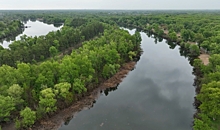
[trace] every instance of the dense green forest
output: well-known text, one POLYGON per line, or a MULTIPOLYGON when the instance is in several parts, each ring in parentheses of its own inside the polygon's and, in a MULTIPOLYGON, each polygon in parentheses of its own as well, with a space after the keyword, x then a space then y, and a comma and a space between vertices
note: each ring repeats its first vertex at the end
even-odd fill
POLYGON ((22 32, 23 28, 23 23, 20 22, 22 21, 16 20, 11 20, 5 19, 1 20, 0 18, 0 40, 4 38, 10 37, 14 37, 22 32))
POLYGON ((106 79, 115 74, 119 67, 127 61, 132 60, 132 57, 138 54, 140 41, 140 35, 137 31, 132 37, 125 31, 119 29, 118 26, 136 28, 144 31, 156 37, 163 38, 176 43, 185 49, 190 59, 194 59, 193 64, 197 78, 196 90, 197 94, 195 104, 198 111, 195 115, 194 126, 194 130, 217 130, 220 126, 220 64, 220 11, 112 11, 98 11, 100 10, 86 11, 57 10, 51 11, 1 11, 5 15, 0 19, 6 19, 7 22, 0 22, 0 32, 8 32, 6 26, 14 29, 11 33, 0 33, 0 37, 4 35, 2 38, 12 35, 13 32, 22 28, 22 25, 18 19, 22 21, 33 20, 40 20, 46 23, 50 23, 57 24, 64 23, 64 27, 58 31, 49 33, 45 36, 35 37, 22 36, 20 41, 16 41, 9 45, 10 49, 5 49, 0 46, 0 107, 2 108, 0 112, 0 122, 4 123, 16 117, 16 127, 29 127, 37 120, 41 119, 42 117, 49 116, 61 106, 67 106, 77 99, 77 97, 90 89, 94 88, 102 79, 106 79), (209 65, 204 65, 198 57, 202 53, 210 54, 209 65), (83 46, 73 51, 65 52, 70 48, 78 45, 83 46))
POLYGON ((14 64, 3 63, 0 69, 0 109, 1 107, 0 116, 0 122, 3 123, 15 119, 17 129, 18 128, 26 128, 32 125, 36 121, 44 117, 50 116, 55 111, 69 105, 73 102, 76 101, 79 96, 84 94, 87 91, 96 87, 102 80, 110 77, 115 74, 122 64, 130 60, 138 54, 141 39, 139 34, 137 31, 132 37, 128 32, 123 30, 118 27, 102 23, 94 23, 88 23, 78 28, 72 28, 71 25, 67 25, 60 31, 50 33, 44 37, 34 38, 23 36, 21 40, 13 42, 10 46, 11 50, 4 49, 1 51, 6 51, 13 56, 16 51, 18 56, 18 54, 24 52, 24 47, 28 51, 32 51, 32 49, 40 49, 20 56, 20 59, 16 59, 13 61, 9 61, 14 64), (82 42, 82 47, 72 51, 72 53, 61 58, 55 58, 57 52, 70 47, 79 42, 82 42), (33 59, 29 60, 26 60, 30 54, 34 54, 36 59, 37 53, 45 53, 38 56, 53 57, 52 59, 35 64, 31 64, 33 59), (83 42, 84 40, 88 40, 90 41, 83 42), (95 39, 94 36, 98 36, 95 39), (89 39, 93 38, 93 40, 89 40, 89 39))
POLYGON ((104 31, 104 25, 98 22, 90 22, 85 25, 78 26, 77 28, 74 28, 73 25, 68 25, 62 28, 62 30, 59 30, 55 32, 51 32, 46 35, 47 36, 33 37, 28 37, 25 35, 21 37, 21 40, 15 41, 11 44, 9 45, 9 49, 0 48, 0 65, 4 65, 3 64, 16 67, 16 61, 27 63, 34 63, 45 60, 46 59, 54 55, 59 52, 64 52, 69 48, 76 46, 76 45, 81 43, 86 40, 88 40, 94 38, 104 31))

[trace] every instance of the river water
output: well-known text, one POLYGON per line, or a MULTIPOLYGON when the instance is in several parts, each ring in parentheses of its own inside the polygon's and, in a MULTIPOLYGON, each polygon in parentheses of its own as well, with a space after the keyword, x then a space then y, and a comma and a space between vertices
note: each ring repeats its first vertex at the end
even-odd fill
POLYGON ((62 25, 58 27, 56 27, 52 24, 48 24, 38 21, 30 21, 30 20, 28 21, 23 25, 28 27, 29 28, 25 28, 22 34, 20 34, 17 36, 16 37, 16 38, 12 40, 12 39, 5 40, 1 43, 0 44, 2 46, 5 48, 9 48, 9 43, 10 45, 13 41, 14 40, 20 40, 20 36, 25 35, 35 37, 33 36, 38 36, 45 35, 52 31, 56 31, 61 29, 63 27, 62 25))
MULTIPOLYGON (((104 91, 96 101, 92 108, 80 112, 74 115, 73 119, 65 123, 61 126, 60 130, 192 130, 193 115, 195 112, 193 105, 195 93, 195 90, 193 86, 194 76, 192 73, 192 67, 189 63, 188 59, 180 55, 179 46, 170 46, 164 41, 155 43, 155 39, 146 35, 145 33, 141 32, 142 41, 141 46, 143 53, 136 65, 135 69, 129 73, 117 87, 112 91, 104 91)), ((129 30, 131 34, 136 30, 129 30)))

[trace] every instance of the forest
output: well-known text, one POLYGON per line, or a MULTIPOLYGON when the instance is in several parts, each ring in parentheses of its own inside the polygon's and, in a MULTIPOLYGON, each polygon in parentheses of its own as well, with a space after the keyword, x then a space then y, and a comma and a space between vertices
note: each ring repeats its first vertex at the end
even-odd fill
POLYGON ((220 12, 216 11, 73 11, 69 10, 61 11, 57 10, 49 11, 36 11, 1 11, 4 15, 0 22, 0 39, 15 35, 24 28, 21 21, 33 20, 41 20, 46 23, 50 23, 57 24, 64 23, 64 28, 55 32, 51 32, 44 36, 36 37, 21 36, 21 40, 16 41, 9 45, 10 49, 6 49, 0 46, 0 125, 15 119, 16 128, 27 128, 33 125, 36 121, 54 114, 56 110, 61 109, 69 105, 87 92, 95 88, 101 81, 109 78, 116 73, 122 64, 132 60, 137 56, 140 51, 140 45, 141 39, 140 34, 137 30, 133 36, 118 27, 132 27, 146 32, 157 37, 166 39, 179 45, 184 48, 193 66, 196 77, 196 90, 195 105, 197 112, 194 116, 193 130, 217 130, 220 126, 220 30, 220 26, 219 22, 220 18, 220 12), (208 65, 204 65, 202 60, 199 58, 200 54, 206 54, 210 56, 208 65))
POLYGON ((110 77, 115 74, 122 64, 130 60, 138 54, 141 38, 140 40, 140 35, 137 31, 132 37, 128 32, 123 30, 118 27, 99 22, 89 22, 79 19, 77 20, 73 20, 78 22, 77 26, 70 23, 65 25, 61 31, 52 32, 43 37, 28 37, 24 36, 18 41, 13 42, 10 46, 10 49, 2 49, 0 54, 4 54, 1 56, 0 79, 0 109, 1 107, 0 118, 1 123, 7 122, 15 119, 16 128, 27 128, 34 124, 38 120, 52 114, 57 110, 69 105, 86 92, 96 87, 101 81, 110 77), (74 46, 76 44, 83 44, 79 48, 72 51, 71 54, 59 57, 58 53, 66 49, 74 46), (50 59, 44 61, 44 59, 50 57, 50 59))
POLYGON ((7 19, 3 19, 2 21, 0 18, 0 40, 8 37, 15 36, 21 33, 23 29, 23 23, 22 25, 21 21, 17 20, 12 20, 12 21, 7 19))
POLYGON ((46 35, 47 36, 33 37, 28 37, 25 35, 21 37, 21 40, 16 41, 9 45, 9 49, 0 48, 0 53, 1 57, 0 61, 0 65, 4 65, 3 64, 16 67, 16 61, 27 63, 34 63, 45 60, 46 59, 52 56, 56 55, 56 53, 60 52, 64 52, 69 48, 73 47, 82 43, 83 41, 88 40, 94 38, 100 34, 104 32, 104 27, 101 23, 97 22, 90 22, 85 25, 82 25, 77 28, 75 28, 71 25, 68 24, 64 27, 63 27, 61 31, 59 30, 56 32, 51 32, 46 35))

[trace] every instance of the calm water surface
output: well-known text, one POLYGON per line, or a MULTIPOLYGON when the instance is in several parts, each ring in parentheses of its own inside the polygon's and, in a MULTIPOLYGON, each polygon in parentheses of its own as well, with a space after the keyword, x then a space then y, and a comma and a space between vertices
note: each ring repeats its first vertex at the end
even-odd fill
MULTIPOLYGON (((93 107, 87 110, 84 110, 76 114, 73 119, 63 125, 59 130, 192 130, 192 124, 194 111, 193 105, 195 93, 194 91, 193 82, 194 77, 192 74, 192 68, 189 64, 188 60, 180 55, 178 45, 174 49, 170 49, 168 44, 163 41, 156 44, 155 43, 153 38, 148 38, 145 33, 141 33, 142 38, 142 42, 141 46, 144 51, 134 70, 130 72, 127 76, 114 92, 104 92, 97 100, 93 107)), ((132 30, 133 34, 134 30, 132 30)))
MULTIPOLYGON (((56 31, 61 29, 64 26, 56 27, 52 24, 48 24, 38 21, 29 21, 31 20, 27 21, 24 25, 29 27, 27 29, 26 27, 22 34, 20 34, 14 39, 16 40, 20 40, 20 36, 24 35, 24 34, 28 36, 33 36, 31 37, 45 35, 52 31, 56 31)), ((13 42, 11 41, 5 41, 7 40, 3 41, 0 45, 4 47, 5 48, 9 48, 8 46, 13 42)))

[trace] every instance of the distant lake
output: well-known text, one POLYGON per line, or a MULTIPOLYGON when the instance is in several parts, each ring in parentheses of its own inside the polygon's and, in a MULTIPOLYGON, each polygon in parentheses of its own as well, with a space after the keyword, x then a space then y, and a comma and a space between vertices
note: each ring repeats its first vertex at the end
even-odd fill
POLYGON ((22 34, 20 34, 17 36, 16 37, 14 40, 8 39, 10 40, 4 40, 0 45, 1 45, 5 48, 9 48, 9 44, 10 44, 15 40, 19 40, 20 38, 20 36, 24 35, 24 34, 28 36, 33 36, 31 37, 45 35, 52 31, 56 31, 61 29, 63 27, 62 25, 58 27, 56 27, 52 24, 48 24, 38 21, 29 21, 31 20, 28 21, 23 25, 28 27, 29 28, 25 28, 22 34))

